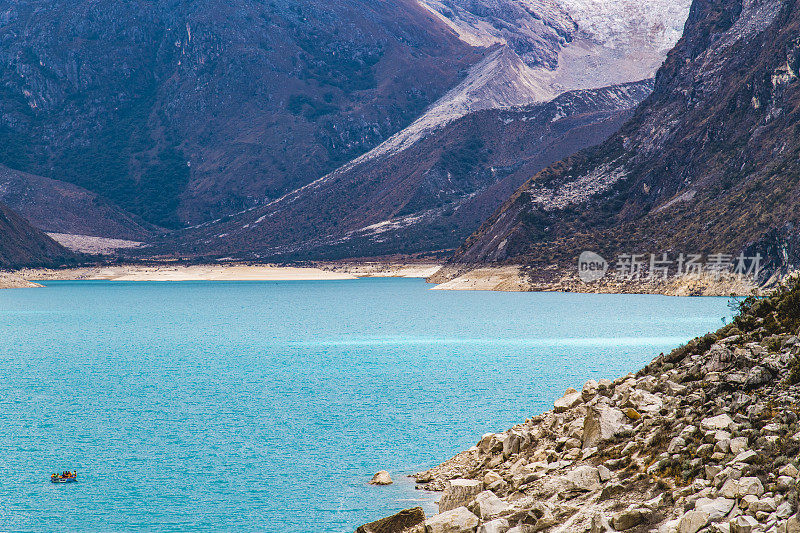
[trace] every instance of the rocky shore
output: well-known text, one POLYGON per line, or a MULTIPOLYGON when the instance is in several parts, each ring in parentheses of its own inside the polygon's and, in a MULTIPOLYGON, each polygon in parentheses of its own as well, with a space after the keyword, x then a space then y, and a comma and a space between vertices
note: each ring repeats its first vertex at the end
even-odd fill
MULTIPOLYGON (((671 296, 747 296, 763 291, 765 287, 758 286, 747 279, 732 275, 704 273, 698 276, 672 276, 667 279, 651 279, 619 280, 611 272, 600 280, 589 282, 581 281, 575 267, 560 267, 553 265, 536 269, 517 265, 484 265, 480 266, 446 265, 428 278, 428 282, 437 284, 435 290, 480 290, 518 292, 545 291, 590 293, 635 294, 661 294, 671 296)), ((778 279, 771 279, 766 283, 766 288, 777 283, 778 279)))
POLYGON ((550 411, 527 420, 502 433, 484 435, 476 445, 438 466, 415 475, 419 488, 441 492, 438 514, 427 518, 418 507, 358 528, 358 533, 451 533, 610 532, 617 531, 671 533, 799 533, 798 500, 800 437, 800 285, 796 282, 766 298, 749 298, 741 302, 741 312, 731 324, 656 359, 639 372, 613 380, 587 381, 580 390, 568 389, 550 411))
POLYGON ((39 287, 40 285, 26 280, 13 272, 0 271, 0 289, 19 288, 39 287))

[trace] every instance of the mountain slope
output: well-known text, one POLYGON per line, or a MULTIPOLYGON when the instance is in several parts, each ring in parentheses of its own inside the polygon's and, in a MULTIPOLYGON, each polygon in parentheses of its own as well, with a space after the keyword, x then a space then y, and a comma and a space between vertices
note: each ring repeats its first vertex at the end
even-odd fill
POLYGON ((51 266, 75 261, 76 256, 58 244, 45 234, 29 225, 25 220, 4 205, 0 203, 0 269, 6 269, 36 266, 51 266))
POLYGON ((580 251, 591 248, 609 258, 621 253, 760 253, 765 256, 766 273, 785 272, 800 263, 800 165, 797 158, 800 153, 800 85, 797 80, 800 59, 800 10, 794 2, 770 0, 738 1, 694 0, 684 34, 657 75, 654 92, 622 129, 599 147, 592 148, 547 169, 522 186, 456 254, 454 263, 500 262, 539 265, 573 265, 580 251))
POLYGON ((596 144, 612 134, 650 90, 650 81, 589 91, 572 91, 544 104, 498 110, 493 108, 471 113, 408 143, 407 130, 360 158, 329 175, 270 204, 215 223, 192 228, 167 237, 154 248, 163 253, 176 249, 182 255, 223 256, 288 259, 362 256, 433 251, 455 247, 501 204, 520 184, 543 167, 589 145, 596 144))
POLYGON ((74 1, 0 0, 0 163, 19 170, 74 183, 99 194, 151 223, 174 227, 250 207, 308 183, 383 141, 416 118, 425 108, 458 82, 464 70, 481 59, 483 52, 465 44, 435 16, 412 0, 278 0, 266 3, 241 0, 74 1))
POLYGON ((96 194, 77 186, 68 183, 16 171, 0 165, 0 200, 31 223, 35 227, 44 231, 53 233, 72 234, 139 241, 145 239, 159 229, 124 211, 96 194))

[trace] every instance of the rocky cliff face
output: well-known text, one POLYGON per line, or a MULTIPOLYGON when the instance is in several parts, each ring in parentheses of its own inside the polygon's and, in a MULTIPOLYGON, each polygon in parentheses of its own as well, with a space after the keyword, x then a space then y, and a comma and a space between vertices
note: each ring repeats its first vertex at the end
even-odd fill
POLYGON ((797 137, 798 121, 798 40, 800 36, 800 11, 794 2, 759 0, 747 2, 698 0, 693 3, 684 35, 657 74, 654 92, 622 129, 599 147, 585 151, 540 173, 519 189, 457 253, 455 262, 507 262, 537 265, 572 265, 581 250, 590 249, 611 257, 621 253, 760 253, 766 257, 767 273, 785 272, 800 264, 797 230, 800 192, 797 137))
MULTIPOLYGON (((372 151, 319 180, 261 208, 257 208, 224 220, 173 234, 140 253, 167 253, 171 250, 186 256, 192 255, 260 259, 270 258, 293 259, 337 258, 437 251, 456 247, 524 181, 545 166, 611 135, 651 89, 651 81, 566 93, 547 103, 493 110, 502 94, 505 102, 514 103, 523 90, 494 91, 481 84, 493 97, 483 110, 481 98, 463 99, 477 110, 439 126, 429 114, 372 151)), ((465 82, 470 87, 454 90, 458 94, 472 90, 472 74, 465 82)), ((448 100, 451 110, 457 107, 458 96, 448 100)), ((507 64, 492 71, 496 74, 507 73, 507 64)), ((505 77, 495 76, 493 83, 502 84, 505 77)), ((439 119, 445 112, 434 112, 439 119)))
POLYGON ((580 391, 570 388, 554 404, 553 410, 533 417, 503 433, 484 435, 474 447, 434 468, 415 476, 421 488, 440 491, 439 514, 425 519, 420 510, 403 514, 395 529, 390 528, 394 517, 360 527, 364 533, 381 531, 443 533, 526 533, 530 532, 599 533, 619 531, 673 533, 793 533, 799 531, 798 502, 800 431, 797 408, 800 384, 800 284, 763 299, 745 299, 741 314, 728 326, 657 358, 640 372, 612 380, 588 381, 580 391))
POLYGON ((482 51, 470 47, 413 0, 367 1, 316 0, 260 2, 236 1, 146 1, 0 1, 0 162, 12 168, 74 183, 101 195, 152 223, 168 226, 200 221, 257 204, 306 184, 376 145, 412 121, 421 111, 459 81, 463 71, 482 58, 482 51))
POLYGON ((55 266, 74 262, 78 258, 39 230, 32 227, 21 217, 4 205, 0 203, 0 269, 11 269, 23 267, 46 266, 55 266))

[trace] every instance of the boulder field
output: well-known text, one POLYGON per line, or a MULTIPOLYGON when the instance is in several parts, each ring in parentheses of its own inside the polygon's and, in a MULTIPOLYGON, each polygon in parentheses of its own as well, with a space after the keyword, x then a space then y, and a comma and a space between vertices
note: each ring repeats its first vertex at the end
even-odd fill
POLYGON ((749 298, 740 302, 741 312, 730 325, 658 357, 638 373, 612 380, 587 381, 580 390, 568 389, 549 412, 533 417, 504 432, 485 434, 474 447, 415 477, 420 489, 440 491, 439 514, 427 518, 419 507, 359 528, 362 533, 525 533, 537 532, 596 533, 620 531, 666 533, 800 533, 800 517, 797 513, 800 441, 800 285, 794 284, 766 298, 749 298))

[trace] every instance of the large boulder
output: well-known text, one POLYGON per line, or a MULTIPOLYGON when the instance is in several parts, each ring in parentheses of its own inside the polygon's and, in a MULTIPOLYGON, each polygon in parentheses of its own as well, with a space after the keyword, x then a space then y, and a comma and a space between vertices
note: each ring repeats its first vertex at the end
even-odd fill
POLYGON ((483 520, 488 520, 508 512, 511 508, 507 503, 502 500, 493 492, 488 490, 480 493, 476 496, 468 506, 468 509, 483 520))
POLYGON ((557 413, 565 412, 580 404, 583 399, 581 393, 572 388, 568 388, 562 397, 554 402, 554 411, 557 413))
POLYGON ((384 518, 374 522, 360 526, 356 529, 356 533, 425 533, 425 522, 426 518, 424 512, 420 507, 404 510, 392 516, 384 518))
POLYGON ((759 528, 759 524, 753 517, 745 515, 741 515, 730 521, 730 533, 751 533, 759 528))
POLYGON ((663 406, 663 401, 656 395, 641 389, 636 389, 631 392, 625 405, 635 408, 638 412, 657 413, 663 406))
POLYGON ((503 518, 497 518, 499 519, 492 520, 483 524, 478 528, 477 533, 506 533, 510 530, 510 525, 508 520, 503 518))
POLYGON ((474 533, 479 523, 479 519, 465 507, 462 506, 436 515, 428 519, 425 523, 427 533, 474 533))
POLYGON ((604 405, 591 407, 584 419, 583 444, 583 448, 588 448, 596 446, 602 441, 610 439, 618 433, 624 424, 625 416, 619 409, 604 405))
POLYGON ((389 485, 393 483, 393 481, 388 471, 383 470, 376 472, 369 483, 375 485, 389 485))
POLYGON ((709 521, 716 521, 721 519, 727 515, 732 509, 736 500, 722 497, 713 499, 702 497, 695 502, 695 510, 702 512, 707 513, 709 521))
POLYGON ((570 483, 572 489, 582 491, 591 491, 600 489, 601 485, 599 472, 597 468, 587 465, 582 465, 572 470, 565 475, 566 478, 570 483))
POLYGON ((455 509, 462 506, 466 506, 476 496, 483 491, 483 484, 481 480, 461 479, 454 479, 446 482, 442 496, 439 503, 439 512, 441 513, 455 509))
POLYGON ((708 524, 709 520, 709 514, 703 511, 694 510, 687 512, 682 516, 678 525, 678 533, 696 533, 708 524))
POLYGON ((648 510, 636 508, 629 508, 615 514, 612 518, 611 523, 612 527, 617 531, 624 531, 632 528, 646 521, 650 513, 648 510))
POLYGON ((700 425, 704 431, 712 431, 727 430, 733 423, 733 421, 729 415, 725 414, 715 416, 703 419, 700 425))

